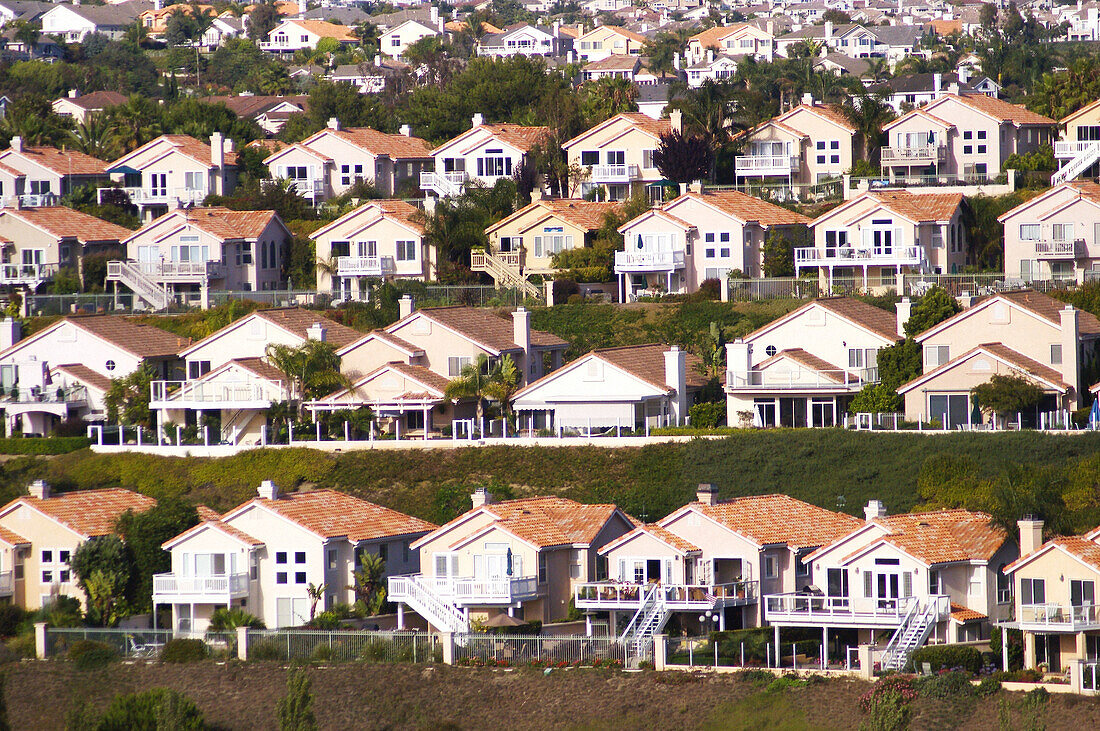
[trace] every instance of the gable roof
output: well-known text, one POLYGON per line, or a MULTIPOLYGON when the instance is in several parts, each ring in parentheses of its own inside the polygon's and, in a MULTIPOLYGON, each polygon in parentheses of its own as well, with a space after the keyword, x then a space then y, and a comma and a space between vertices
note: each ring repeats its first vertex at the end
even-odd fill
POLYGON ((850 297, 837 296, 818 298, 746 335, 744 339, 754 339, 801 315, 813 307, 823 307, 837 316, 892 342, 899 340, 896 330, 896 316, 882 309, 850 297))
POLYGON ((14 208, 0 209, 0 216, 11 216, 22 220, 60 239, 73 238, 83 243, 105 241, 122 241, 132 234, 130 230, 83 212, 63 206, 44 206, 29 208, 14 208))
POLYGON ((280 25, 287 23, 295 25, 320 37, 326 37, 333 38, 342 42, 353 42, 358 40, 347 26, 332 23, 322 20, 299 19, 294 18, 284 20, 280 25))
MULTIPOLYGON (((392 325, 385 329, 391 332, 418 315, 426 317, 478 343, 498 352, 518 349, 520 346, 514 342, 514 332, 513 323, 488 310, 458 305, 418 309, 407 318, 392 325)), ((558 348, 569 346, 565 340, 547 332, 531 329, 531 344, 539 347, 558 348)))
POLYGON ((246 506, 260 505, 273 511, 323 538, 345 538, 352 542, 430 532, 436 528, 434 524, 358 498, 348 494, 328 489, 319 489, 309 491, 281 494, 274 500, 256 498, 228 513, 224 518, 227 522, 246 506))
POLYGON ((221 532, 251 548, 265 545, 262 541, 233 526, 225 523, 217 518, 211 519, 207 518, 183 532, 161 544, 162 549, 169 550, 178 543, 206 529, 213 529, 221 532))
POLYGON ((957 366, 981 352, 996 358, 1013 368, 1044 382, 1049 386, 1061 392, 1065 392, 1070 388, 1062 379, 1062 374, 1051 367, 1030 358, 1000 343, 986 343, 974 347, 959 356, 904 384, 897 388, 899 394, 905 393, 957 366))
MULTIPOLYGON (((641 345, 615 347, 592 350, 591 354, 663 390, 670 390, 665 380, 664 354, 669 351, 669 346, 661 344, 643 344, 641 345)), ((708 380, 702 372, 703 363, 699 357, 686 351, 686 385, 697 389, 705 386, 708 380)))
POLYGON ((325 133, 333 134, 376 155, 386 155, 393 159, 426 159, 431 157, 431 146, 423 139, 402 134, 390 134, 366 127, 335 130, 324 130, 303 142, 307 147, 312 140, 325 133))
POLYGON ((863 553, 872 546, 882 543, 893 545, 928 565, 978 560, 989 561, 1009 537, 1002 528, 992 525, 990 514, 956 509, 918 513, 900 514, 874 520, 888 530, 887 534, 868 546, 862 547, 844 559, 863 553))
MULTIPOLYGON (((115 169, 125 165, 131 160, 160 145, 167 144, 171 149, 180 153, 205 166, 209 169, 214 167, 212 160, 212 151, 209 144, 188 135, 180 134, 165 134, 154 139, 110 163, 108 170, 115 169)), ((235 166, 237 161, 237 152, 227 150, 224 155, 225 166, 235 166)))
POLYGON ((683 554, 700 552, 700 548, 678 535, 655 523, 642 525, 599 548, 599 554, 605 554, 615 548, 628 542, 641 535, 648 535, 683 554))
POLYGON ((0 509, 0 513, 5 513, 17 504, 25 504, 49 516, 83 536, 89 537, 105 535, 112 533, 118 518, 127 511, 143 512, 157 504, 154 499, 123 488, 109 488, 53 494, 44 499, 28 496, 20 496, 0 509))
POLYGON ((774 355, 767 358, 754 367, 754 370, 762 370, 783 359, 791 360, 817 373, 821 376, 839 384, 846 384, 859 379, 856 375, 846 373, 835 365, 816 356, 801 348, 790 348, 778 352, 774 355))
POLYGON ((183 345, 187 344, 188 340, 151 325, 141 324, 119 315, 83 315, 65 317, 44 330, 14 344, 9 350, 15 350, 40 338, 45 336, 68 323, 108 342, 122 350, 140 358, 155 358, 174 357, 183 345))
MULTIPOLYGON (((962 311, 942 322, 917 335, 915 339, 920 342, 952 326, 956 323, 989 307, 996 301, 1006 301, 1059 328, 1061 323, 1061 311, 1067 308, 1066 304, 1043 293, 1032 290, 1017 290, 997 294, 982 300, 970 308, 962 311)), ((1079 332, 1083 335, 1100 336, 1100 318, 1084 310, 1078 310, 1079 320, 1079 332)))
MULTIPOLYGON (((953 98, 970 107, 1002 121, 1007 121, 1017 125, 1048 125, 1053 126, 1057 124, 1055 120, 1031 111, 1022 105, 1017 105, 983 94, 970 94, 966 95, 950 95, 944 98, 953 98)), ((938 103, 934 102, 929 106, 934 106, 938 103)))
POLYGON ((56 101, 65 101, 73 105, 89 111, 101 110, 113 106, 127 104, 128 98, 124 95, 114 91, 107 91, 103 90, 79 95, 74 97, 70 96, 62 97, 56 101))
POLYGON ((526 152, 543 140, 548 135, 548 127, 540 126, 527 126, 499 123, 497 124, 485 124, 479 125, 494 136, 521 150, 526 152))
MULTIPOLYGON (((672 515, 679 515, 685 509, 695 510, 760 545, 786 545, 793 549, 813 548, 826 545, 858 528, 863 522, 853 516, 824 509, 782 494, 771 494, 737 498, 712 505, 694 502, 672 515)), ((661 523, 666 525, 668 517, 661 523)))
POLYGON ((356 340, 340 348, 336 353, 342 356, 361 344, 371 339, 378 339, 402 351, 411 356, 425 353, 423 349, 383 329, 375 329, 363 335, 356 340))
POLYGON ((1084 536, 1060 536, 1047 541, 1037 550, 1019 558, 1005 567, 1004 572, 1009 573, 1017 570, 1041 555, 1057 548, 1062 550, 1100 572, 1100 544, 1084 536))
POLYGON ((826 104, 818 102, 811 104, 801 104, 787 112, 776 117, 774 121, 790 125, 789 118, 801 109, 833 123, 851 133, 856 134, 858 130, 844 112, 843 107, 833 104, 826 104))
POLYGON ((867 192, 848 202, 823 214, 814 220, 811 225, 815 226, 820 222, 854 206, 859 201, 870 200, 876 202, 882 207, 915 223, 949 220, 963 203, 962 193, 940 194, 917 194, 902 190, 889 190, 878 192, 867 192))
POLYGON ((332 222, 310 234, 310 238, 316 240, 340 226, 368 212, 375 211, 383 218, 394 220, 422 234, 425 232, 423 211, 401 199, 377 199, 368 201, 332 222))
POLYGON ((330 342, 338 348, 353 342, 361 336, 360 332, 328 318, 322 314, 294 307, 255 310, 253 314, 294 334, 303 339, 308 339, 308 329, 314 324, 320 322, 326 329, 326 342, 330 342))
POLYGON ((543 212, 547 215, 553 215, 587 231, 596 230, 603 226, 606 214, 622 210, 622 204, 618 202, 592 202, 574 199, 543 199, 535 201, 485 229, 487 234, 497 230, 533 212, 543 212))
POLYGON ((24 146, 22 150, 18 152, 10 148, 2 153, 3 158, 22 157, 56 173, 64 175, 107 176, 108 163, 75 150, 63 150, 46 146, 24 146))
POLYGON ((678 203, 688 198, 710 205, 744 222, 757 222, 763 227, 802 224, 809 224, 812 220, 806 216, 741 192, 732 190, 720 191, 705 191, 702 193, 690 192, 670 202, 666 207, 671 210, 676 208, 678 203))
POLYGON ((612 504, 582 504, 569 499, 553 496, 512 500, 499 503, 491 503, 466 513, 441 527, 441 532, 460 523, 478 511, 482 511, 494 517, 491 525, 503 528, 519 538, 538 548, 571 545, 586 547, 590 545, 610 519, 617 513, 630 523, 636 525, 635 521, 612 504))
POLYGON ((594 134, 604 129, 619 123, 624 123, 649 135, 655 139, 659 139, 661 135, 671 131, 671 122, 667 119, 655 119, 643 113, 637 112, 624 112, 616 115, 582 132, 564 143, 562 147, 567 150, 594 134))
POLYGON ((126 238, 136 238, 146 231, 171 219, 180 219, 190 225, 200 229, 222 241, 238 239, 254 239, 262 235, 272 221, 278 219, 277 213, 272 210, 238 211, 219 206, 173 209, 126 238))
POLYGON ((354 393, 364 384, 377 378, 379 374, 388 371, 395 371, 427 388, 427 391, 407 391, 385 399, 386 403, 436 401, 445 398, 445 392, 450 380, 422 365, 413 365, 400 361, 390 361, 379 366, 359 378, 352 385, 337 390, 321 398, 318 402, 338 401, 341 397, 354 393))
POLYGON ((226 365, 235 365, 248 371, 262 378, 279 383, 284 383, 287 379, 286 374, 263 359, 258 357, 249 357, 247 358, 236 358, 228 361, 226 365))
POLYGON ((73 363, 55 366, 54 370, 65 373, 82 382, 87 386, 90 386, 100 391, 105 392, 109 390, 111 385, 111 379, 93 370, 82 364, 78 364, 73 363))

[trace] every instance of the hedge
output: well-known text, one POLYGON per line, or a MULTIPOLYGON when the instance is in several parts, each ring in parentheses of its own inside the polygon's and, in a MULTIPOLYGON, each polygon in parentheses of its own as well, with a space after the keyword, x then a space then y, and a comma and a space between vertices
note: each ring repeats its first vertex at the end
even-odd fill
POLYGON ((911 655, 910 662, 914 670, 921 670, 923 663, 928 663, 931 667, 931 672, 936 673, 943 669, 953 669, 960 668, 973 674, 979 673, 982 666, 982 660, 981 653, 974 647, 959 645, 934 645, 920 648, 911 655))
POLYGON ((161 650, 160 657, 161 662, 168 663, 186 663, 204 660, 208 655, 208 649, 206 643, 200 639, 192 639, 176 638, 168 641, 161 650))
POLYGON ((52 455, 65 454, 87 448, 92 444, 92 440, 85 437, 52 437, 46 438, 31 437, 27 438, 0 438, 0 454, 9 455, 52 455))

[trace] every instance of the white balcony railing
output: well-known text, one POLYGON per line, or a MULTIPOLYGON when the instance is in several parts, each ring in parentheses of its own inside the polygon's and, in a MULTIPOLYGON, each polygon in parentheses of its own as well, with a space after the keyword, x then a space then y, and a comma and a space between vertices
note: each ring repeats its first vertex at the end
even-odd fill
POLYGON ((1100 627, 1100 607, 1093 605, 1076 606, 1053 603, 1022 605, 1019 612, 1018 621, 1025 628, 1036 627, 1054 629, 1075 630, 1100 627))
POLYGON ((201 576, 180 576, 173 573, 153 575, 153 596, 163 598, 178 596, 219 598, 247 595, 249 579, 247 573, 201 576))
POLYGON ((1034 242, 1036 256, 1043 258, 1070 259, 1074 259, 1078 242, 1084 244, 1084 240, 1038 240, 1034 242))
POLYGON ((422 172, 420 176, 420 187, 424 190, 434 191, 439 195, 444 197, 460 195, 468 179, 467 172, 422 172))
POLYGON ((0 397, 0 401, 15 404, 53 403, 68 403, 77 404, 87 402, 87 391, 85 386, 79 385, 55 388, 48 386, 44 388, 32 387, 28 388, 12 387, 0 397))
POLYGON ((1057 141, 1054 146, 1054 154, 1057 159, 1071 159, 1081 154, 1094 149, 1100 146, 1100 141, 1057 141))
MULTIPOLYGON (((848 626, 862 624, 889 627, 899 625, 915 598, 886 598, 880 599, 817 595, 802 593, 784 593, 765 596, 765 618, 770 622, 805 622, 809 624, 848 626)), ((937 604, 937 618, 942 619, 950 614, 950 597, 941 595, 933 596, 937 604)))
POLYGON ((423 577, 423 581, 438 596, 449 599, 458 604, 473 604, 478 603, 495 604, 499 603, 508 604, 538 596, 538 584, 537 577, 501 577, 487 578, 465 577, 423 577))
POLYGON ((792 155, 752 155, 735 157, 735 175, 788 175, 799 170, 800 164, 800 156, 792 155))
POLYGON ((18 202, 18 206, 31 208, 56 205, 60 197, 53 193, 36 193, 12 196, 0 196, 0 208, 14 207, 18 202))
POLYGON ((858 390, 868 383, 878 382, 878 368, 848 370, 838 369, 813 370, 807 367, 796 367, 786 369, 773 368, 763 371, 735 372, 727 371, 726 386, 729 391, 742 390, 759 391, 764 390, 835 389, 858 390))
POLYGON ((684 250, 640 250, 616 252, 615 257, 615 272, 671 271, 684 268, 685 257, 684 250))
POLYGON ((100 187, 97 192, 101 203, 104 191, 122 190, 134 205, 162 205, 177 201, 189 204, 199 204, 208 196, 208 191, 181 187, 177 188, 157 188, 125 187, 121 188, 109 187, 100 187))
MULTIPOLYGON (((673 608, 710 608, 723 605, 741 605, 755 603, 758 599, 758 581, 740 581, 714 585, 687 585, 665 584, 656 587, 663 593, 666 604, 673 608)), ((651 585, 624 583, 608 581, 581 584, 575 587, 575 605, 579 608, 597 609, 638 608, 644 600, 651 585)))
POLYGON ((177 280, 186 279, 216 279, 224 277, 224 268, 220 261, 203 261, 186 262, 178 261, 134 262, 135 266, 145 275, 154 279, 160 278, 177 280))
POLYGON ((152 406, 163 408, 186 408, 192 404, 252 405, 263 404, 285 400, 287 396, 286 390, 279 384, 260 378, 245 378, 231 381, 175 381, 163 380, 153 381, 150 385, 152 406))
POLYGON ((59 266, 55 264, 23 264, 10 263, 0 265, 0 284, 15 285, 25 285, 33 287, 51 278, 57 273, 59 266))
POLYGON ((946 147, 942 145, 927 145, 925 146, 899 147, 887 147, 881 148, 881 160, 883 165, 898 164, 908 165, 913 164, 926 164, 946 161, 946 147))
POLYGON ((623 164, 624 165, 599 165, 591 167, 591 181, 595 183, 624 183, 636 180, 640 177, 640 166, 623 164))
POLYGON ((916 266, 924 262, 924 252, 922 246, 893 246, 874 249, 865 249, 853 247, 827 247, 823 248, 809 247, 795 249, 795 259, 796 267, 803 266, 817 267, 822 265, 847 266, 878 265, 883 266, 916 266))
POLYGON ((379 257, 341 256, 336 259, 336 276, 371 276, 380 277, 395 270, 394 259, 390 257, 379 257))

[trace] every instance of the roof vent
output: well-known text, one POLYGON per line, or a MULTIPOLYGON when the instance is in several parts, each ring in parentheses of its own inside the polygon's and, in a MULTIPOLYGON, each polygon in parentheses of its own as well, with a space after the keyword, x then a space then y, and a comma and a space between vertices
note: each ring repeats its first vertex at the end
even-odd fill
POLYGON ((49 485, 45 480, 37 479, 32 482, 28 487, 28 492, 31 497, 41 500, 45 500, 51 496, 51 489, 49 485))

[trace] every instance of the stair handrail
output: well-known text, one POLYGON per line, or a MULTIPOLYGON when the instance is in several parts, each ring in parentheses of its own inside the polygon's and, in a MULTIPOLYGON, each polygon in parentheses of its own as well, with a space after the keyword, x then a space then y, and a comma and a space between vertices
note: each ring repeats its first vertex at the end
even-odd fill
POLYGON ((1073 158, 1065 165, 1053 174, 1051 181, 1052 185, 1059 184, 1077 176, 1092 164, 1100 159, 1100 145, 1093 145, 1086 148, 1073 158))
POLYGON ((415 600, 423 603, 435 614, 436 618, 450 625, 443 628, 453 632, 463 632, 468 630, 468 624, 464 615, 452 604, 441 599, 432 591, 422 583, 416 575, 406 577, 411 590, 409 595, 415 600))
POLYGON ((516 287, 525 293, 533 297, 538 296, 539 290, 525 278, 520 270, 505 263, 491 251, 486 249, 480 252, 483 257, 487 269, 494 278, 516 287))
POLYGON ((619 638, 619 643, 625 643, 632 635, 638 623, 645 615, 650 604, 655 601, 655 594, 658 586, 652 585, 644 594, 641 604, 624 631, 619 638))
POLYGON ((919 601, 914 600, 910 603, 908 608, 897 628, 891 637, 885 649, 885 657, 890 658, 902 639, 917 610, 920 605, 919 601))

